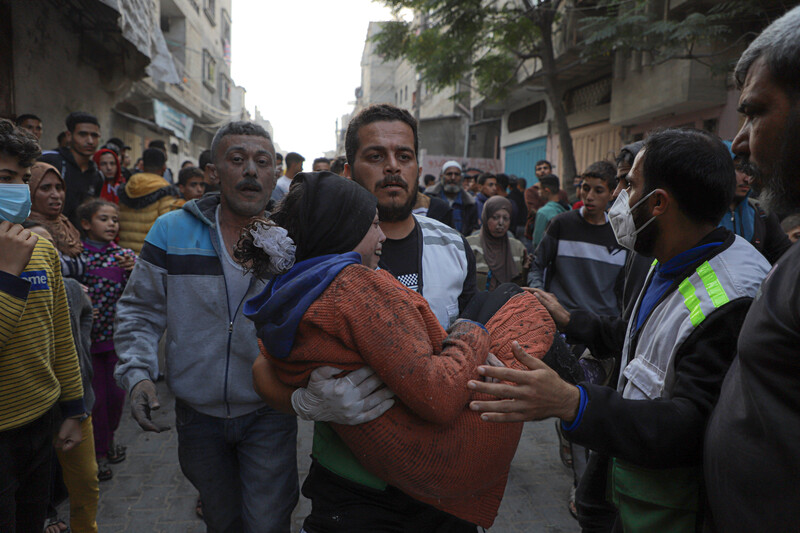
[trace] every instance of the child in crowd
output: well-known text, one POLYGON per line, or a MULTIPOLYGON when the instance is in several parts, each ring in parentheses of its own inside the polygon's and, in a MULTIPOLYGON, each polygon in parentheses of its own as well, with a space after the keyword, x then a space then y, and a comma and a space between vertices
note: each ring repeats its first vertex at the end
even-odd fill
POLYGON ((204 180, 205 175, 198 167, 188 166, 180 170, 178 178, 178 187, 182 198, 176 200, 175 204, 175 208, 180 208, 187 202, 202 197, 206 189, 206 184, 204 180))
POLYGON ((119 186, 124 185, 125 181, 122 175, 120 162, 118 156, 113 150, 106 148, 102 148, 91 157, 104 177, 104 183, 101 192, 100 197, 115 204, 119 204, 119 198, 117 192, 119 186))
POLYGON ((126 393, 116 385, 113 374, 117 359, 113 342, 113 332, 116 304, 123 292, 135 259, 135 254, 132 250, 119 247, 115 242, 119 229, 118 205, 102 199, 92 199, 78 207, 77 214, 84 236, 83 243, 86 266, 84 281, 89 288, 89 295, 98 314, 93 326, 91 350, 94 370, 93 385, 96 400, 93 413, 95 446, 98 463, 98 477, 102 481, 110 479, 113 475, 109 465, 123 461, 125 457, 125 447, 114 444, 114 432, 119 425, 126 393))

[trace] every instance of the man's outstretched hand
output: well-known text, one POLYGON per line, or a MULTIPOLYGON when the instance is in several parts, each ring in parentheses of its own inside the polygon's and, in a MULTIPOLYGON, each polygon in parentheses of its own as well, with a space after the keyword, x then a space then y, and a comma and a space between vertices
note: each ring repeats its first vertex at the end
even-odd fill
POLYGON ((144 431, 149 431, 159 433, 170 429, 169 425, 158 425, 154 423, 151 417, 151 411, 158 410, 160 405, 154 383, 149 380, 143 380, 136 384, 131 391, 130 399, 132 416, 144 431))
POLYGON ((575 419, 580 405, 580 393, 577 387, 570 384, 561 379, 558 374, 543 362, 527 354, 518 343, 514 342, 512 350, 516 358, 530 370, 524 370, 487 366, 478 366, 478 372, 485 378, 492 378, 507 383, 498 383, 472 380, 468 382, 468 387, 472 390, 489 394, 502 399, 489 401, 472 401, 469 408, 480 413, 483 420, 495 422, 515 422, 545 419, 551 417, 559 417, 567 423, 575 419))

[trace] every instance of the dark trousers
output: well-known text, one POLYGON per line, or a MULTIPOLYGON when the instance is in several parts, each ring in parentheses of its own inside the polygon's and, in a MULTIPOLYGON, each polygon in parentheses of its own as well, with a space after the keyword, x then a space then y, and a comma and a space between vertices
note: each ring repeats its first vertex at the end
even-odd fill
POLYGON ((590 450, 587 466, 576 491, 576 504, 579 523, 583 533, 609 533, 615 531, 615 523, 617 511, 613 504, 607 500, 607 489, 609 462, 609 457, 590 450))
POLYGON ((183 473, 199 491, 208 533, 289 533, 291 514, 298 500, 298 478, 296 457, 297 425, 296 417, 280 413, 265 406, 249 414, 231 418, 218 418, 201 413, 180 400, 176 400, 176 424, 179 442, 179 460, 183 473))
POLYGON ((51 471, 51 463, 53 452, 52 442, 55 425, 55 412, 51 408, 40 418, 21 427, 0 432, 0 533, 41 533, 45 520, 50 493, 51 471))
POLYGON ((106 457, 121 419, 126 394, 124 390, 118 386, 113 376, 114 370, 118 360, 115 350, 92 355, 94 375, 93 373, 92 387, 95 393, 95 403, 92 413, 94 429, 95 452, 98 458, 106 457))
POLYGON ((303 495, 312 500, 312 512, 304 521, 303 529, 307 533, 477 533, 477 526, 414 499, 391 486, 384 490, 373 489, 338 476, 314 461, 302 489, 303 495))

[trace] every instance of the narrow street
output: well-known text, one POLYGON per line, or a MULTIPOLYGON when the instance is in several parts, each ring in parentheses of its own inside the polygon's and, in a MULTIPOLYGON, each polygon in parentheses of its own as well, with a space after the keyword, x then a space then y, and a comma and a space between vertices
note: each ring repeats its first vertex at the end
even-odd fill
MULTIPOLYGON (((205 527, 194 511, 197 493, 180 471, 177 455, 177 435, 174 429, 161 434, 143 433, 132 419, 126 406, 117 436, 118 442, 127 445, 127 460, 112 467, 114 479, 100 484, 100 502, 98 515, 100 533, 205 532, 205 527)), ((559 461, 553 421, 527 424, 513 464, 506 493, 492 533, 575 532, 579 530, 577 523, 567 512, 566 500, 572 475, 559 461)), ((301 482, 307 474, 312 437, 312 422, 301 422, 299 427, 298 454, 301 482)), ((174 426, 173 400, 163 382, 157 384, 162 406, 155 418, 174 426)), ((301 496, 293 517, 292 531, 297 532, 310 509, 310 502, 301 496)), ((62 518, 69 514, 66 502, 59 509, 62 518)))

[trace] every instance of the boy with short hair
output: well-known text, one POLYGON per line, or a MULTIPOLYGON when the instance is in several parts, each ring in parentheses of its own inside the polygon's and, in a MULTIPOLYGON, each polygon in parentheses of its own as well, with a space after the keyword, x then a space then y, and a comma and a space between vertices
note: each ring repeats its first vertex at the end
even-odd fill
POLYGON ((203 171, 196 167, 191 166, 180 170, 178 178, 178 185, 182 198, 181 205, 191 200, 201 198, 205 192, 206 186, 204 179, 205 176, 203 171))
POLYGON ((568 210, 559 200, 559 193, 560 191, 559 180, 557 176, 550 174, 539 178, 540 192, 540 196, 547 202, 537 211, 533 233, 533 245, 535 250, 538 247, 544 235, 548 225, 551 219, 568 210))
POLYGON ((25 182, 30 176, 30 168, 41 153, 34 137, 6 120, 0 120, 0 197, 4 200, 0 215, 0 458, 0 531, 41 531, 45 519, 49 495, 53 431, 56 423, 63 417, 56 439, 56 445, 66 451, 75 447, 82 441, 80 424, 86 418, 78 359, 72 335, 69 314, 58 255, 52 244, 19 225, 30 213, 30 191, 25 182), (54 405, 59 402, 60 415, 54 405))
MULTIPOLYGON (((607 218, 606 209, 612 196, 616 179, 616 170, 613 164, 602 161, 591 164, 582 176, 581 198, 584 203, 583 207, 553 217, 536 250, 529 277, 529 286, 542 289, 555 294, 561 304, 569 311, 580 309, 589 310, 599 315, 617 316, 620 312, 616 289, 624 268, 627 252, 618 244, 607 218)), ((547 178, 542 178, 542 185, 552 197, 557 194, 547 178)), ((537 212, 537 218, 547 205, 537 212)), ((541 223, 537 220, 537 232, 541 223)), ((561 205, 551 200, 550 204, 561 205)))

